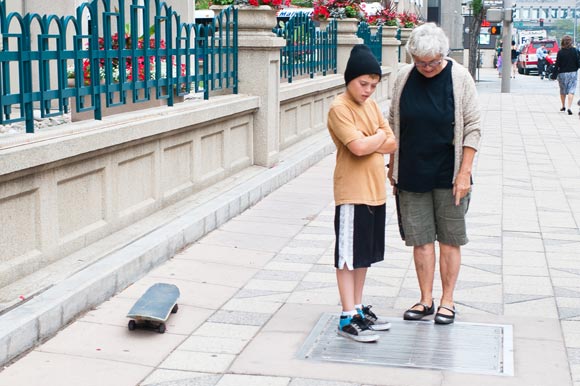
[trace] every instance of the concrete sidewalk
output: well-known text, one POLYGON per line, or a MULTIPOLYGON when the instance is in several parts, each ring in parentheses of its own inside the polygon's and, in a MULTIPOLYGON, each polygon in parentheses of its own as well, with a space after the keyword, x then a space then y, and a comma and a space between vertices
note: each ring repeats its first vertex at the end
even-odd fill
MULTIPOLYGON (((332 178, 334 154, 327 157, 250 208, 184 250, 117 295, 84 315, 54 337, 0 371, 0 385, 88 386, 93 385, 297 386, 424 385, 442 386, 493 385, 580 386, 580 182, 580 122, 577 115, 561 114, 557 83, 530 76, 520 76, 512 81, 512 93, 502 95, 496 71, 481 70, 478 86, 482 107, 483 139, 474 173, 474 190, 468 218, 470 242, 463 250, 463 261, 456 294, 459 322, 512 326, 514 375, 488 375, 455 371, 320 361, 297 355, 323 315, 340 311, 333 266, 333 225, 332 178), (169 318, 166 334, 128 330, 125 315, 137 298, 154 282, 175 283, 180 289, 179 312, 169 318)), ((403 311, 419 299, 411 252, 399 239, 393 199, 389 198, 386 261, 369 270, 365 300, 377 312, 399 322, 403 311)), ((381 335, 381 344, 389 345, 389 331, 381 335)), ((438 341, 440 348, 455 342, 438 341)), ((441 295, 438 282, 434 294, 441 295)))

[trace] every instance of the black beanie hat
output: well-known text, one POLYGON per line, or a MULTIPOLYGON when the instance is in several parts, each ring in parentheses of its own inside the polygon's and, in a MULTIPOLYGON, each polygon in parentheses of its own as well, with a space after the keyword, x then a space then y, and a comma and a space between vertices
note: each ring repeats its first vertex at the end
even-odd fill
POLYGON ((353 47, 349 57, 344 75, 345 83, 348 84, 352 80, 362 75, 376 74, 381 76, 381 67, 377 60, 369 48, 363 44, 358 44, 353 47))

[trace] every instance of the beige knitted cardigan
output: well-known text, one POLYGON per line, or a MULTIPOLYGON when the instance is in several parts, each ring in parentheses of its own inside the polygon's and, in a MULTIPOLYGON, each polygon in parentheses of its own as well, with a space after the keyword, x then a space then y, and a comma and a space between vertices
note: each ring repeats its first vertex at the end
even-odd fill
MULTIPOLYGON (((481 136, 480 125, 480 111, 477 93, 474 81, 468 71, 461 65, 450 58, 445 59, 449 61, 453 61, 452 72, 452 76, 454 103, 454 114, 455 118, 454 137, 455 163, 454 168, 453 181, 454 183, 462 161, 464 146, 474 148, 477 152, 481 136)), ((413 68, 412 63, 401 68, 398 73, 395 81, 388 121, 394 133, 398 144, 400 136, 400 98, 405 84, 413 68)), ((398 174, 399 149, 394 154, 394 160, 393 179, 398 182, 398 174)), ((416 112, 420 114, 421 110, 416 112)))

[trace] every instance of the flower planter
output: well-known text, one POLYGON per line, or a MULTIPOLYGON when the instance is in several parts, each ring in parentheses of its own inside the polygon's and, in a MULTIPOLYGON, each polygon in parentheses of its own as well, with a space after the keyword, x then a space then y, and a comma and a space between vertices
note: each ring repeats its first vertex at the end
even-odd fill
MULTIPOLYGON (((133 102, 133 97, 132 90, 128 90, 126 93, 126 103, 122 105, 110 107, 106 107, 105 93, 101 94, 100 95, 103 117, 118 114, 142 110, 167 105, 167 99, 156 99, 155 89, 153 87, 151 90, 150 100, 141 102, 133 102)), ((76 102, 75 98, 70 98, 71 110, 71 119, 73 122, 83 120, 94 119, 94 111, 76 112, 76 102)), ((174 94, 174 103, 182 103, 185 97, 174 94)), ((117 91, 114 95, 114 100, 116 103, 119 99, 119 94, 117 91)), ((164 96, 167 92, 166 87, 162 87, 164 96)), ((85 96, 86 100, 90 103, 90 96, 85 96)), ((140 94, 141 98, 144 94, 140 94)))
POLYGON ((238 35, 266 35, 271 36, 275 34, 271 30, 276 26, 277 22, 276 18, 277 10, 272 8, 269 6, 262 5, 260 6, 247 6, 238 8, 238 35))
POLYGON ((382 34, 383 38, 396 38, 397 33, 398 31, 398 27, 396 26, 389 26, 383 25, 382 28, 382 34))
POLYGON ((340 35, 356 35, 356 34, 358 27, 358 20, 355 18, 347 18, 343 19, 336 19, 337 23, 337 34, 340 35))
POLYGON ((401 43, 404 44, 407 42, 413 29, 414 28, 401 28, 401 43))

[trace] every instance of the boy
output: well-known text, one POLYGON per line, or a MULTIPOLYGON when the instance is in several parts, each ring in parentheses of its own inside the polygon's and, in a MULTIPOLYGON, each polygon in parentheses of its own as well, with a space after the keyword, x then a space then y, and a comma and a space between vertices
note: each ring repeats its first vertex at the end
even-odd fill
POLYGON ((328 115, 328 129, 337 148, 336 165, 334 173, 335 227, 335 268, 342 309, 338 330, 339 335, 361 342, 372 342, 380 338, 373 331, 390 329, 390 324, 385 320, 378 317, 370 310, 371 306, 363 306, 362 295, 367 269, 371 264, 382 261, 384 257, 386 179, 384 154, 395 152, 397 145, 392 131, 382 115, 377 103, 371 97, 381 79, 381 67, 368 47, 364 45, 356 45, 351 52, 344 75, 346 86, 346 92, 336 97, 332 103, 328 115))

